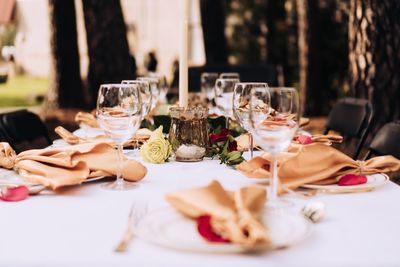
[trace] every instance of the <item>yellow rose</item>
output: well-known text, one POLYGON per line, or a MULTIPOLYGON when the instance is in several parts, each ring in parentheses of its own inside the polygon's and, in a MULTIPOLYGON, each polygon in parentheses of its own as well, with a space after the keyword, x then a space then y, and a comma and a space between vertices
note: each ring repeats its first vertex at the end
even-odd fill
POLYGON ((140 150, 140 154, 146 162, 155 163, 159 164, 165 162, 169 158, 172 149, 170 143, 164 139, 162 132, 163 129, 161 125, 159 128, 154 131, 148 141, 144 144, 142 146, 140 150))

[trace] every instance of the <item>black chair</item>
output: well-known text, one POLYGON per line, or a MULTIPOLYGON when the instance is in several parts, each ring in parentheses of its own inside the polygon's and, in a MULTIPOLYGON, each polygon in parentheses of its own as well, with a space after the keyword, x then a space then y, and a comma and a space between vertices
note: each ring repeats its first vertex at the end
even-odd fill
POLYGON ((24 110, 19 110, 14 112, 4 113, 0 115, 0 127, 5 136, 6 142, 7 140, 17 153, 27 149, 38 148, 43 148, 52 144, 52 141, 49 135, 46 127, 37 114, 24 110))
POLYGON ((370 144, 369 149, 364 158, 364 161, 372 156, 370 155, 391 155, 399 159, 400 159, 400 120, 395 122, 391 122, 384 125, 377 133, 370 144))
POLYGON ((348 98, 343 98, 335 104, 328 117, 324 134, 327 134, 331 130, 338 132, 344 137, 344 143, 347 144, 354 139, 358 140, 356 144, 355 152, 353 155, 354 160, 358 157, 367 136, 373 115, 372 105, 370 101, 364 99, 348 98))

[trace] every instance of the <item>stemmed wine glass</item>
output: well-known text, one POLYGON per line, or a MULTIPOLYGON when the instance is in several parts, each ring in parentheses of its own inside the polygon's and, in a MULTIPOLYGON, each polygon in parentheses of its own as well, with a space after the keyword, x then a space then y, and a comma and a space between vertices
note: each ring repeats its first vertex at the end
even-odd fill
POLYGON ((131 189, 137 185, 134 183, 124 181, 122 176, 123 164, 123 143, 133 136, 138 128, 139 128, 142 116, 141 114, 142 106, 138 84, 104 84, 100 86, 97 103, 97 119, 101 128, 105 131, 106 135, 110 137, 116 144, 117 148, 117 169, 116 176, 117 178, 115 182, 104 184, 103 188, 114 190, 124 190, 131 189))
POLYGON ((232 117, 233 113, 233 91, 236 84, 240 82, 239 79, 230 79, 220 78, 216 80, 215 87, 215 101, 217 106, 225 117, 226 117, 226 128, 229 129, 229 119, 232 117))
POLYGON ((270 180, 270 187, 268 207, 273 209, 282 208, 289 205, 290 203, 278 197, 278 191, 279 185, 277 159, 279 155, 287 150, 298 128, 299 114, 299 99, 297 91, 293 88, 285 88, 281 87, 273 88, 266 88, 259 87, 251 89, 250 106, 250 119, 253 136, 260 147, 272 157, 272 164, 270 164, 270 172, 273 176, 270 180))
POLYGON ((158 85, 159 95, 158 100, 162 103, 167 103, 167 96, 169 89, 169 85, 167 79, 164 75, 154 72, 150 72, 147 77, 159 79, 158 80, 158 85))
MULTIPOLYGON (((149 83, 147 81, 129 80, 124 80, 120 83, 123 84, 136 84, 140 87, 138 87, 140 94, 142 104, 141 121, 145 118, 150 111, 151 110, 152 100, 152 96, 149 83)), ((134 149, 130 155, 132 156, 136 156, 138 155, 137 150, 134 149)), ((136 138, 136 148, 139 148, 139 140, 140 139, 136 138)))
POLYGON ((155 108, 160 98, 160 92, 159 83, 159 79, 155 77, 138 77, 137 80, 140 81, 146 81, 149 83, 151 92, 152 94, 152 101, 151 110, 155 108))
POLYGON ((252 131, 250 119, 250 102, 251 92, 253 88, 268 88, 267 83, 248 82, 244 83, 242 82, 236 84, 234 88, 233 97, 233 113, 236 119, 241 125, 248 133, 249 139, 249 148, 252 159, 253 156, 253 137, 251 131, 252 131))
POLYGON ((218 73, 214 72, 205 72, 201 74, 201 80, 200 78, 201 86, 201 91, 205 96, 207 100, 209 108, 210 111, 213 106, 213 102, 215 95, 214 89, 215 83, 218 78, 218 73))
POLYGON ((240 81, 240 77, 239 73, 235 72, 224 72, 226 73, 221 73, 219 77, 219 78, 226 79, 239 79, 240 81))

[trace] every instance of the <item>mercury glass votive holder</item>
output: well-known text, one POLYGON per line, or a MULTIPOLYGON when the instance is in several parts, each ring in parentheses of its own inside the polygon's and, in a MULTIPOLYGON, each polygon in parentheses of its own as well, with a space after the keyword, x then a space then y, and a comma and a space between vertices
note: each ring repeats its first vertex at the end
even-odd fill
POLYGON ((176 161, 188 162, 201 161, 206 153, 208 142, 208 125, 207 120, 208 112, 208 108, 200 107, 192 107, 188 108, 176 107, 170 108, 171 120, 171 125, 169 133, 169 141, 172 147, 172 150, 176 161))

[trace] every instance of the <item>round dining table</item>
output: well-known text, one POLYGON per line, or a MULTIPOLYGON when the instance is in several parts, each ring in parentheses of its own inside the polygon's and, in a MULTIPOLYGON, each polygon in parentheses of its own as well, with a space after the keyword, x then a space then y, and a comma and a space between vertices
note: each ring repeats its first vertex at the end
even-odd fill
MULTIPOLYGON (((228 266, 317 266, 400 266, 400 255, 398 247, 400 240, 400 187, 390 181, 370 192, 339 194, 319 194, 311 198, 302 198, 295 195, 287 196, 295 205, 289 209, 293 212, 301 212, 302 207, 308 203, 319 201, 326 205, 326 215, 321 221, 312 225, 312 231, 304 240, 287 248, 256 253, 224 254, 191 252, 156 246, 134 236, 126 252, 114 252, 115 248, 127 227, 128 217, 132 204, 136 206, 145 205, 151 210, 170 205, 165 201, 165 194, 179 189, 205 186, 213 180, 219 181, 225 189, 234 190, 244 186, 259 184, 259 181, 244 176, 233 168, 220 164, 218 160, 205 159, 199 162, 178 162, 172 161, 162 164, 142 163, 148 168, 148 173, 135 189, 124 191, 111 191, 101 188, 101 180, 63 188, 55 192, 46 191, 19 202, 0 202, 0 266, 50 266, 113 266, 117 267, 132 266, 228 266)), ((126 154, 142 162, 140 158, 132 155, 132 151, 126 151, 126 154)))

